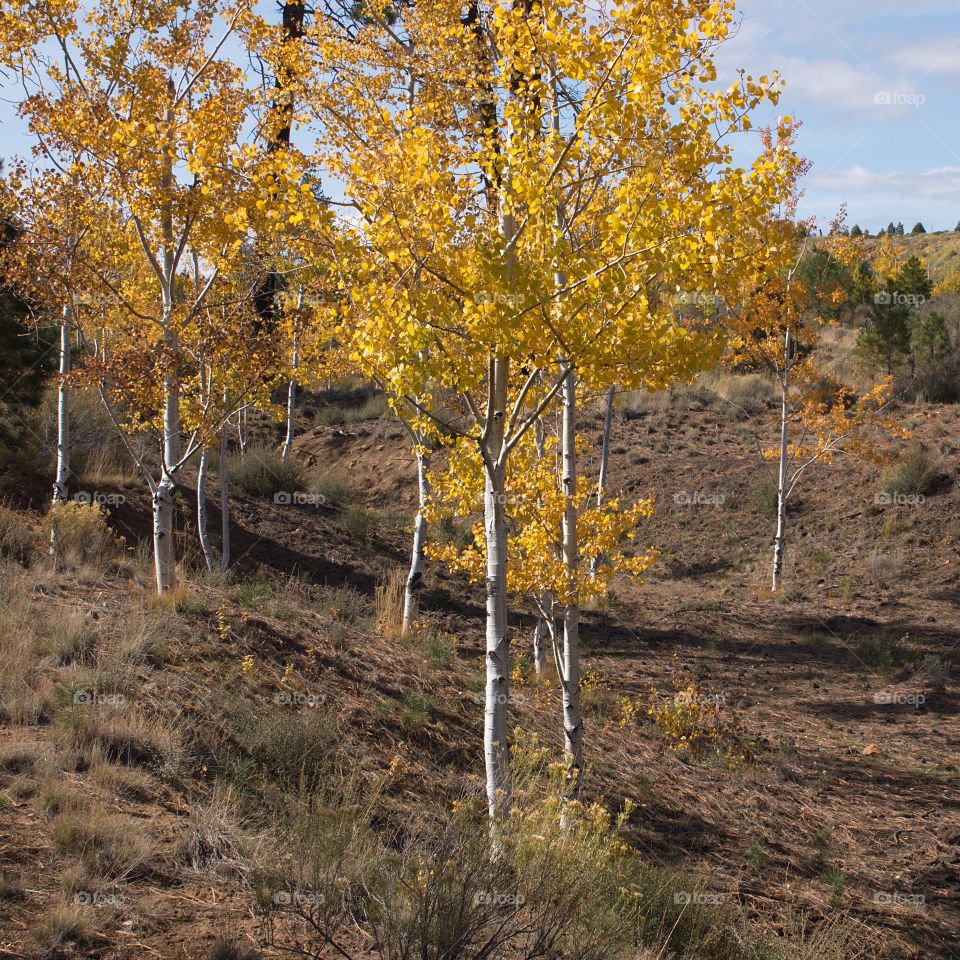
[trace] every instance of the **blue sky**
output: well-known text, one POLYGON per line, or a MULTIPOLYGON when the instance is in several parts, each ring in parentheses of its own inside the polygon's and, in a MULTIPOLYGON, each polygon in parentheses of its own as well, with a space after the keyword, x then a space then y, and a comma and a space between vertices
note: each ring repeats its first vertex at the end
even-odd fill
MULTIPOLYGON (((960 220, 960 29, 957 0, 739 0, 739 34, 725 46, 719 59, 722 79, 732 80, 739 65, 755 76, 778 69, 788 82, 777 112, 803 120, 799 150, 815 164, 805 183, 805 196, 799 212, 827 223, 846 201, 849 222, 876 230, 891 221, 902 221, 908 229, 919 219, 929 230, 952 229, 960 220)), ((18 92, 0 83, 0 156, 28 153, 30 145, 15 117, 12 104, 18 92)))
POLYGON ((720 59, 723 74, 733 77, 734 64, 743 65, 755 76, 777 68, 788 82, 777 111, 803 120, 798 149, 815 163, 804 184, 806 193, 799 212, 828 221, 846 201, 849 221, 874 230, 900 220, 909 228, 920 219, 928 230, 953 228, 960 219, 960 10, 956 0, 741 0, 737 7, 742 21, 737 37, 727 45, 720 59))

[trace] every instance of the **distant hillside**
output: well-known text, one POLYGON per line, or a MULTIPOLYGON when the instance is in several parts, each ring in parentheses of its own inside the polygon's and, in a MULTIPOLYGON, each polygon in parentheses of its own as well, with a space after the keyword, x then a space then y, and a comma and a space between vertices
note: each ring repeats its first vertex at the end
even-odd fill
MULTIPOLYGON (((924 234, 909 234, 895 238, 897 242, 904 250, 904 259, 914 255, 926 260, 934 284, 938 284, 954 269, 960 269, 960 233, 953 231, 941 231, 924 234)), ((872 257, 880 242, 880 237, 873 236, 864 239, 872 257)))

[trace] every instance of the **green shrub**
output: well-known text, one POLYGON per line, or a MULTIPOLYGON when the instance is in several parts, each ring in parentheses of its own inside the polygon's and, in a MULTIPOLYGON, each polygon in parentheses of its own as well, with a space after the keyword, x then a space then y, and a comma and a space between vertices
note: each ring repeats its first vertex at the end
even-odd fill
POLYGON ((252 497, 270 498, 281 492, 292 493, 302 490, 304 483, 303 469, 299 462, 291 458, 284 460, 278 452, 268 447, 249 448, 244 456, 233 455, 228 462, 228 476, 231 489, 235 490, 252 497))
POLYGON ((341 507, 351 502, 356 496, 356 489, 348 476, 341 471, 334 469, 323 472, 313 481, 312 492, 324 498, 324 503, 329 506, 336 507, 341 507))
POLYGON ((378 517, 377 513, 369 508, 359 505, 354 505, 347 508, 342 515, 341 524, 345 532, 359 540, 367 540, 376 529, 378 517))
POLYGON ((891 495, 914 496, 923 496, 934 492, 943 480, 944 474, 939 464, 925 447, 913 446, 885 473, 882 482, 882 492, 891 495))
POLYGON ((273 710, 265 714, 256 714, 243 718, 240 739, 246 751, 274 781, 287 790, 313 791, 329 773, 340 739, 340 734, 331 716, 324 709, 310 708, 298 712, 273 710))

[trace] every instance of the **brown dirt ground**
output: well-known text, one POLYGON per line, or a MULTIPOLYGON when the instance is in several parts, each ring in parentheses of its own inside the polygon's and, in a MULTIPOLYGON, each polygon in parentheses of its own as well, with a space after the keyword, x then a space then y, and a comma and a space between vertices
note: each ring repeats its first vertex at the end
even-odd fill
MULTIPOLYGON (((771 518, 753 438, 773 426, 770 415, 748 422, 693 397, 616 423, 611 470, 613 486, 635 496, 656 490, 659 507, 646 532, 664 553, 643 586, 617 585, 610 603, 586 614, 588 792, 615 810, 631 798, 630 838, 649 858, 701 874, 705 889, 732 897, 774 930, 802 912, 814 918, 847 915, 860 925, 874 956, 907 959, 960 957, 960 589, 957 463, 960 408, 916 406, 903 411, 916 435, 943 459, 946 474, 937 491, 917 507, 876 505, 880 473, 868 463, 840 463, 812 472, 792 509, 785 592, 774 599, 767 591, 771 518), (669 693, 678 668, 697 679, 703 692, 718 697, 753 755, 745 761, 699 760, 675 751, 646 718, 624 724, 619 700, 669 693), (680 491, 724 500, 692 507, 673 503, 680 491)), ((171 648, 163 666, 140 677, 154 708, 194 733, 202 766, 180 792, 158 779, 149 800, 113 800, 114 807, 143 823, 157 843, 153 872, 130 883, 118 909, 94 908, 100 935, 70 956, 201 958, 220 934, 252 941, 258 928, 252 901, 236 878, 178 869, 175 854, 190 809, 234 745, 223 718, 236 697, 264 697, 286 662, 343 705, 359 769, 372 777, 403 756, 385 818, 478 785, 482 759, 475 686, 481 664, 481 589, 434 570, 423 602, 431 623, 457 636, 457 659, 450 667, 429 666, 418 648, 379 641, 314 600, 278 607, 255 602, 227 644, 218 638, 214 611, 223 601, 222 588, 197 587, 206 608, 173 616, 171 648), (434 705, 424 726, 413 733, 373 703, 399 700, 411 688, 431 694, 434 705), (239 671, 247 653, 270 667, 256 683, 239 671)), ((405 561, 407 535, 393 520, 361 538, 344 533, 337 510, 283 507, 238 497, 234 554, 243 572, 295 573, 307 582, 350 586, 370 599, 376 584, 405 561)), ((29 929, 51 904, 62 902, 59 859, 33 797, 19 795, 0 784, 0 866, 23 886, 23 899, 0 899, 0 957, 34 956, 29 929)), ((297 452, 316 471, 337 464, 368 506, 410 511, 413 467, 404 433, 394 422, 369 421, 304 430, 297 452)), ((58 603, 122 611, 145 601, 150 585, 140 573, 120 582, 108 575, 84 584, 54 578, 34 599, 39 617, 58 603)), ((556 692, 528 684, 517 699, 516 720, 558 747, 556 692)), ((147 499, 134 490, 113 523, 131 542, 147 529, 147 499)), ((49 729, 0 727, 0 744, 32 737, 43 746, 49 729)), ((527 652, 530 612, 517 608, 514 650, 527 652)), ((69 774, 80 790, 91 789, 82 770, 69 774)))

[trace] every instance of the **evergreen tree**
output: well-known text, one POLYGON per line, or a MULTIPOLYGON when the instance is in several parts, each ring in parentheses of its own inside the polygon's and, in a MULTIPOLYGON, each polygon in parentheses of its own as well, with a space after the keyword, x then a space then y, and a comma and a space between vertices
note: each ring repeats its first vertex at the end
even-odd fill
POLYGON ((922 222, 917 222, 912 229, 911 232, 913 235, 924 234, 927 232, 922 222))
POLYGON ((917 256, 911 256, 906 262, 901 270, 893 279, 894 289, 899 295, 918 298, 917 305, 931 296, 933 285, 926 268, 917 256))

